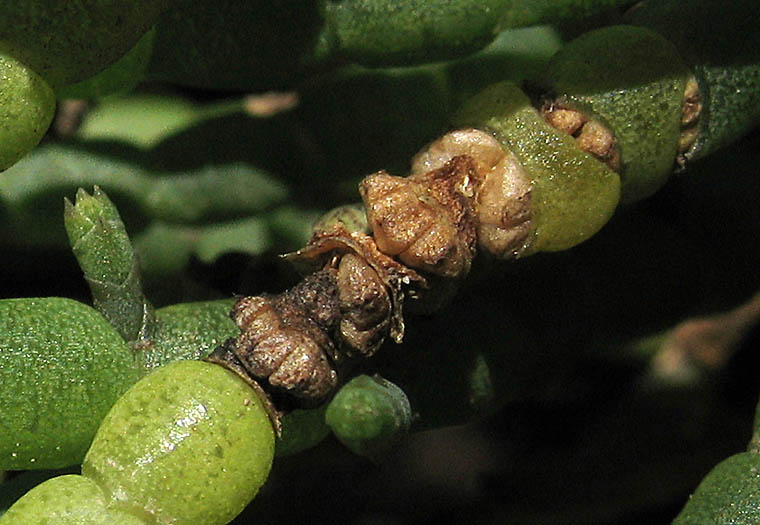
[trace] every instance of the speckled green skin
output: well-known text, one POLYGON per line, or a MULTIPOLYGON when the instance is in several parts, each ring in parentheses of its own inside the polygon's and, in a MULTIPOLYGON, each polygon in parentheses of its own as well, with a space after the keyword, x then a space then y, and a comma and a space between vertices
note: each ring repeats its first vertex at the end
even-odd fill
POLYGON ((579 149, 571 136, 556 130, 547 124, 532 106, 526 95, 515 84, 504 82, 490 86, 468 101, 452 120, 455 127, 473 126, 491 131, 503 144, 515 154, 531 179, 532 186, 531 205, 533 236, 523 255, 544 251, 557 251, 567 249, 591 237, 610 219, 618 203, 620 194, 620 180, 617 174, 605 165, 579 149))
POLYGON ((92 293, 93 305, 116 329, 126 342, 141 340, 149 336, 153 323, 153 309, 143 294, 136 255, 117 209, 104 193, 96 187, 91 196, 80 188, 73 206, 68 200, 64 201, 64 224, 74 253, 92 293))
POLYGON ((107 501, 103 493, 96 483, 81 475, 66 475, 50 479, 31 490, 15 503, 0 519, 1 525, 60 525, 140 525, 146 523, 138 517, 113 509, 107 509, 107 501))
POLYGON ((563 46, 552 59, 541 82, 543 88, 564 107, 579 110, 592 117, 596 117, 611 130, 616 139, 621 158, 621 203, 629 203, 644 199, 661 187, 672 173, 677 152, 685 86, 689 71, 672 44, 651 30, 632 26, 612 26, 589 32, 563 46))
POLYGON ((156 312, 156 326, 150 344, 142 349, 139 359, 147 371, 177 360, 201 359, 207 356, 215 348, 228 338, 237 336, 241 331, 229 317, 235 299, 224 299, 224 300, 183 303, 160 308, 156 312))
POLYGON ((92 308, 72 300, 60 298, 37 299, 8 299, 0 301, 0 449, 0 468, 10 469, 57 468, 80 463, 100 422, 116 399, 142 375, 131 351, 107 321, 92 308))
POLYGON ((12 165, 35 146, 48 128, 55 110, 55 96, 49 84, 24 64, 5 54, 0 47, 0 171, 4 170, 12 165))
POLYGON ((752 452, 744 452, 730 457, 718 464, 702 481, 682 511, 674 521, 673 525, 752 525, 760 522, 760 454, 752 452))
POLYGON ((236 516, 255 495, 268 476, 274 452, 274 433, 268 416, 255 392, 237 375, 215 364, 197 361, 180 361, 159 369, 144 378, 119 399, 105 418, 83 463, 82 474, 98 482, 111 502, 110 506, 159 523, 224 525, 236 516))
POLYGON ((90 0, 68 1, 32 0, 0 0, 0 53, 5 52, 24 62, 54 86, 80 81, 100 71, 128 51, 151 26, 161 12, 172 4, 173 0, 90 0))
POLYGON ((402 2, 391 0, 325 0, 323 8, 325 27, 320 43, 329 47, 329 52, 366 64, 400 64, 447 59, 473 52, 491 41, 499 31, 506 28, 533 25, 566 18, 579 18, 602 9, 626 3, 620 0, 533 0, 529 2, 510 0, 409 0, 402 2))
POLYGON ((648 27, 658 32, 674 44, 695 72, 704 104, 696 145, 687 154, 687 160, 696 160, 730 144, 760 123, 760 33, 757 21, 760 17, 760 3, 755 0, 737 0, 730 2, 717 2, 713 0, 691 0, 687 2, 675 0, 655 0, 643 2, 628 14, 627 22, 648 27))
POLYGON ((391 449, 407 432, 410 426, 412 417, 410 405, 405 393, 396 385, 382 378, 375 378, 365 375, 361 375, 354 378, 341 388, 330 403, 325 414, 325 420, 337 438, 351 450, 357 454, 377 459, 385 452, 391 449))
POLYGON ((299 79, 349 61, 371 66, 409 65, 451 59, 473 53, 491 42, 502 29, 529 26, 567 18, 580 18, 630 0, 546 0, 527 2, 511 0, 361 0, 261 1, 219 0, 213 3, 190 0, 179 0, 176 8, 166 12, 157 24, 158 37, 150 71, 153 78, 186 85, 241 90, 258 90, 291 88, 299 79), (239 67, 224 67, 232 62, 239 67))

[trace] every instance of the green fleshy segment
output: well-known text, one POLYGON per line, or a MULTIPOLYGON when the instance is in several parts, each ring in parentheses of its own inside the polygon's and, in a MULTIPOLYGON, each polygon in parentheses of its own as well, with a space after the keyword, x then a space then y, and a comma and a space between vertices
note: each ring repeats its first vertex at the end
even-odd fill
POLYGON ((153 50, 153 43, 155 36, 155 30, 150 30, 142 36, 132 49, 119 59, 102 71, 87 79, 77 83, 65 85, 58 89, 56 94, 59 99, 71 98, 86 99, 95 99, 110 95, 127 93, 135 88, 142 80, 153 50))
POLYGON ((4 408, 0 422, 0 468, 16 470, 28 469, 59 468, 81 462, 100 421, 117 398, 140 377, 141 373, 131 351, 110 324, 94 309, 72 300, 60 298, 8 299, 0 301, 0 404, 4 408))
POLYGON ((456 2, 441 0, 426 1, 416 0, 400 3, 386 0, 364 1, 355 0, 341 1, 324 1, 325 30, 318 42, 322 47, 317 49, 317 55, 338 54, 351 60, 370 65, 406 64, 446 59, 471 53, 485 46, 496 36, 500 13, 509 6, 511 0, 489 0, 485 1, 467 0, 456 2))
POLYGON ((607 9, 625 4, 623 0, 543 0, 528 2, 517 2, 513 0, 462 0, 455 2, 444 0, 414 0, 401 3, 390 0, 329 0, 324 3, 325 28, 318 43, 317 55, 335 55, 368 65, 408 64, 448 59, 472 53, 492 41, 500 30, 582 17, 607 9))
POLYGON ((313 447, 323 440, 330 433, 330 429, 325 422, 325 412, 327 404, 313 409, 296 409, 284 415, 282 419, 282 435, 277 439, 275 453, 276 457, 286 456, 298 453, 313 447))
POLYGON ((411 424, 412 415, 409 401, 405 393, 396 385, 378 376, 374 377, 362 375, 354 378, 341 388, 329 404, 325 416, 325 421, 339 440, 352 451, 357 454, 379 460, 405 437, 411 424))
POLYGON ((117 330, 126 341, 136 341, 148 337, 155 326, 154 310, 143 293, 137 260, 129 238, 116 208, 104 193, 97 186, 90 197, 82 188, 77 192, 76 205, 65 200, 64 223, 68 233, 72 249, 77 259, 92 293, 94 306, 117 330))
POLYGON ((0 47, 0 172, 11 166, 36 146, 50 125, 55 111, 55 95, 47 82, 23 63, 2 52, 0 47))
POLYGON ((93 75, 115 61, 131 49, 143 35, 155 22, 159 14, 173 4, 173 0, 113 0, 107 1, 87 0, 62 4, 45 0, 29 0, 22 2, 3 0, 0 5, 3 15, 0 21, 0 49, 24 62, 55 86, 80 81, 93 75))
POLYGON ((598 117, 614 135, 621 158, 621 203, 629 203, 644 199, 652 194, 666 182, 673 169, 677 152, 685 85, 689 72, 673 45, 653 31, 633 26, 611 26, 586 33, 563 47, 548 64, 547 69, 540 82, 545 91, 562 106, 578 110, 591 117, 598 117))
POLYGON ((734 142, 760 123, 760 36, 756 21, 760 15, 760 4, 753 0, 743 0, 732 2, 715 2, 708 0, 696 0, 688 2, 665 0, 644 2, 630 13, 627 20, 631 23, 648 27, 658 32, 673 43, 693 70, 698 81, 704 106, 699 125, 699 134, 696 144, 687 154, 688 160, 696 160, 734 142))
POLYGON ((514 28, 587 16, 627 3, 623 0, 560 0, 525 3, 506 0, 421 1, 391 2, 387 0, 302 2, 298 4, 222 0, 213 4, 182 0, 175 9, 166 12, 158 23, 156 44, 150 68, 150 77, 156 80, 198 87, 258 91, 288 88, 314 74, 348 61, 374 67, 417 64, 456 58, 478 51, 493 41, 503 29, 514 28), (231 63, 241 65, 233 68, 220 66, 231 63))
POLYGON ((539 115, 523 92, 515 84, 504 82, 490 86, 468 101, 452 120, 455 126, 471 126, 489 129, 508 148, 515 154, 531 179, 531 220, 534 233, 524 255, 544 251, 557 251, 567 249, 591 237, 610 219, 618 203, 620 194, 620 181, 618 175, 588 154, 578 149, 573 138, 552 128, 539 115))
POLYGON ((181 303, 156 310, 156 327, 149 342, 139 349, 139 360, 147 371, 178 360, 202 359, 228 338, 237 336, 240 331, 229 316, 235 299, 226 299, 213 301, 181 303))
POLYGON ((78 473, 79 467, 54 470, 30 470, 16 473, 11 479, 5 479, 0 475, 0 508, 0 517, 19 499, 36 486, 47 480, 57 476, 78 473))
POLYGON ((673 522, 674 525, 699 525, 708 523, 719 525, 750 525, 760 521, 760 454, 752 452, 745 452, 730 457, 718 464, 702 481, 682 511, 673 522))
POLYGON ((161 522, 224 524, 236 516, 256 494, 268 476, 274 453, 274 433, 268 416, 258 396, 242 379, 218 365, 197 361, 180 361, 159 369, 135 384, 114 406, 104 420, 83 463, 82 474, 95 480, 110 500, 109 507, 161 522))
POLYGON ((50 524, 71 525, 142 525, 147 523, 139 518, 116 509, 110 509, 102 491, 95 482, 81 475, 64 475, 46 481, 31 490, 15 503, 0 519, 2 525, 50 524))

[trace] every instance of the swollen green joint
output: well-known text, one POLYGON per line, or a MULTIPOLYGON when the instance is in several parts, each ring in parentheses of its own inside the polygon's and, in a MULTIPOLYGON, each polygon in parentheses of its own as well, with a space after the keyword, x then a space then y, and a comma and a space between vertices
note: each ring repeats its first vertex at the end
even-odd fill
POLYGON ((99 188, 95 187, 91 197, 81 188, 76 194, 76 205, 65 199, 64 222, 71 246, 92 292, 94 306, 109 320, 126 341, 140 340, 150 335, 155 323, 153 309, 143 294, 137 260, 129 238, 115 206, 99 188))
POLYGON ((690 73, 674 46, 655 32, 641 27, 627 26, 612 26, 589 32, 565 45, 550 61, 540 83, 553 103, 561 107, 580 111, 588 117, 599 119, 614 135, 621 158, 621 203, 628 203, 640 200, 651 195, 664 184, 673 170, 678 148, 686 81, 690 73))
POLYGON ((48 128, 54 115, 56 100, 52 89, 44 79, 23 63, 4 53, 0 47, 0 172, 8 168, 36 146, 48 128))
POLYGON ((618 203, 620 194, 620 180, 618 175, 604 164, 579 149, 572 137, 549 126, 532 106, 526 95, 514 83, 502 82, 488 87, 468 101, 452 120, 454 125, 460 127, 470 126, 491 131, 503 145, 514 153, 531 180, 531 220, 534 238, 523 254, 567 249, 593 236, 611 217, 618 203))
POLYGON ((676 525, 700 525, 704 524, 721 525, 751 525, 760 522, 760 453, 746 452, 729 457, 717 465, 702 481, 681 512, 672 523, 676 525))
POLYGON ((156 370, 138 382, 118 400, 104 420, 82 465, 82 474, 95 481, 105 492, 109 508, 118 509, 143 518, 150 523, 205 524, 211 525, 228 523, 251 501, 267 478, 274 454, 274 431, 261 399, 239 376, 217 365, 199 361, 179 361, 156 370))
POLYGON ((373 377, 362 375, 353 379, 341 388, 329 404, 325 416, 326 423, 341 442, 356 454, 379 460, 397 444, 407 433, 411 423, 412 415, 407 395, 396 385, 378 376, 373 377))
POLYGON ((54 524, 61 525, 144 525, 146 522, 139 518, 119 510, 108 508, 108 502, 100 488, 92 480, 80 475, 65 475, 50 479, 35 487, 16 502, 0 519, 0 525, 54 524))
POLYGON ((60 298, 26 298, 0 300, 0 434, 0 468, 14 470, 59 468, 80 463, 101 421, 116 399, 138 380, 141 374, 132 352, 111 325, 94 309, 76 301, 60 298))

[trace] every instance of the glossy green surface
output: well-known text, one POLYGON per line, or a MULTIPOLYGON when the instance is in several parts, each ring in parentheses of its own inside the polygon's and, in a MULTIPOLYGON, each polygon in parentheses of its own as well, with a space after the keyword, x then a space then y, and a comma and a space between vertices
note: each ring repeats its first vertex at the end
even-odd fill
POLYGON ((0 519, 0 525, 139 525, 146 523, 142 519, 124 512, 106 507, 108 502, 95 482, 81 475, 66 475, 50 479, 31 490, 15 503, 0 519))
POLYGON ((140 377, 141 372, 134 359, 132 352, 107 321, 92 308, 76 301, 60 298, 8 299, 0 301, 0 449, 0 468, 19 469, 57 468, 80 463, 102 419, 119 396, 140 377))
POLYGON ((473 126, 489 130, 508 148, 515 154, 531 179, 531 220, 534 232, 533 238, 524 254, 567 249, 591 237, 610 219, 618 203, 620 194, 620 178, 605 165, 579 149, 571 136, 557 131, 546 123, 532 106, 529 99, 515 84, 503 82, 488 87, 467 102, 451 121, 456 126, 473 126))
POLYGON ((37 144, 50 125, 55 109, 55 96, 49 84, 23 63, 4 53, 0 46, 0 172, 11 166, 37 144))
POLYGON ((236 375, 217 365, 198 361, 180 361, 159 369, 136 384, 116 403, 103 422, 83 464, 82 473, 97 482, 107 494, 112 506, 160 523, 225 524, 235 517, 255 495, 268 476, 274 452, 274 433, 268 416, 255 392, 236 375))
POLYGON ((579 110, 602 121, 615 136, 621 157, 621 201, 627 204, 648 197, 663 185, 673 171, 678 145, 685 84, 689 72, 673 45, 653 31, 644 28, 631 26, 611 26, 586 33, 562 47, 549 63, 542 81, 545 91, 552 94, 562 106, 579 110))

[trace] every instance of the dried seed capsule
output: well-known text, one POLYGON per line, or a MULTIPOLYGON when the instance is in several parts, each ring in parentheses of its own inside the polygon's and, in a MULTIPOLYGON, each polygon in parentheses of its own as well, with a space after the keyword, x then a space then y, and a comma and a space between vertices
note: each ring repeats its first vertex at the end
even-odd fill
MULTIPOLYGON (((319 404, 337 387, 338 376, 334 366, 339 357, 336 349, 327 333, 336 323, 339 313, 336 292, 336 270, 328 269, 308 276, 291 290, 276 296, 243 297, 233 306, 232 317, 242 332, 239 336, 218 348, 207 359, 222 364, 254 382, 259 382, 264 390, 283 393, 307 406, 319 404)), ((280 416, 275 412, 273 418, 276 423, 280 416)))
POLYGON ((349 354, 358 353, 365 356, 371 356, 380 347, 390 329, 391 311, 391 301, 385 286, 376 271, 365 261, 353 254, 346 254, 341 258, 338 269, 337 280, 341 317, 339 324, 338 335, 341 343, 346 347, 349 354))
POLYGON ((386 254, 396 256, 406 265, 423 270, 435 275, 450 278, 462 278, 468 274, 475 251, 476 231, 472 200, 479 184, 478 168, 468 155, 455 157, 438 169, 406 178, 392 176, 382 171, 366 177, 360 185, 360 190, 378 248, 386 254))
POLYGON ((477 166, 482 182, 476 194, 474 207, 477 215, 477 237, 479 247, 487 252, 500 258, 513 258, 519 256, 529 244, 531 232, 531 180, 519 164, 517 158, 491 135, 483 131, 472 128, 451 131, 435 141, 416 155, 412 162, 412 173, 420 173, 441 168, 447 162, 457 155, 469 155, 477 166))
MULTIPOLYGON (((405 290, 416 295, 421 290, 426 288, 428 282, 416 272, 379 250, 374 238, 358 231, 349 232, 340 224, 336 224, 331 231, 317 232, 306 247, 284 256, 306 273, 328 266, 338 257, 353 254, 370 267, 376 273, 390 298, 389 331, 395 342, 400 343, 404 335, 403 309, 405 290)), ((348 308, 344 305, 344 311, 348 308)))

